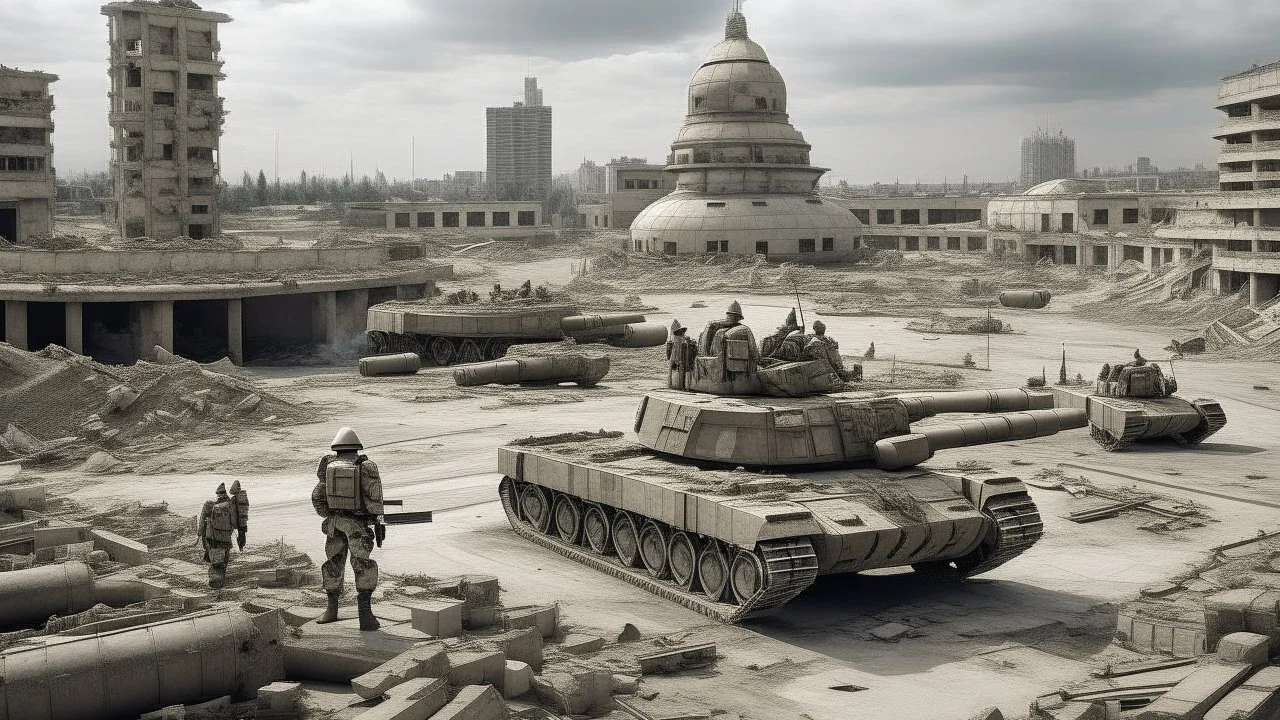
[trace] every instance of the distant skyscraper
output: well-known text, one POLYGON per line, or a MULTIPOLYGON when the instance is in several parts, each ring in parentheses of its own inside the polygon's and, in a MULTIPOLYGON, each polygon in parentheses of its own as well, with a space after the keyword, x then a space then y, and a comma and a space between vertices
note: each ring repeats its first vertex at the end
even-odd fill
POLYGON ((575 187, 578 192, 589 194, 603 194, 606 190, 606 166, 596 164, 594 161, 584 160, 577 172, 575 187))
POLYGON ((543 104, 543 90, 537 87, 537 78, 525 78, 525 100, 510 107, 491 107, 487 109, 487 177, 490 191, 497 199, 540 199, 545 197, 552 183, 552 108, 543 104))
POLYGON ((1075 141, 1065 135, 1060 131, 1055 134, 1044 130, 1038 130, 1035 135, 1023 138, 1021 153, 1021 178, 1023 186, 1033 186, 1049 180, 1074 177, 1076 173, 1076 154, 1075 141))

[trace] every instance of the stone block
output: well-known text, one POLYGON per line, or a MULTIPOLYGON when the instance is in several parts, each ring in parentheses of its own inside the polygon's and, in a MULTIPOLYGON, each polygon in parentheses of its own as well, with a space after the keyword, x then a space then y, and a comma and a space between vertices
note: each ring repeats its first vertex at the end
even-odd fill
POLYGON ((1259 671, 1249 678, 1239 687, 1230 692, 1204 715, 1204 720, 1270 720, 1280 715, 1280 668, 1268 667, 1259 671))
POLYGON ((505 663, 504 680, 502 685, 504 698, 515 698, 530 691, 533 677, 533 669, 526 663, 507 659, 505 663))
POLYGON ((474 630, 487 628, 498 624, 502 611, 501 606, 486 606, 482 607, 467 607, 464 619, 464 628, 474 630))
POLYGON ((870 631, 872 635, 878 639, 889 642, 897 642, 901 639, 909 634, 912 629, 908 626, 897 623, 889 623, 875 628, 870 631))
POLYGON ((36 550, 90 541, 91 537, 90 529, 87 525, 61 522, 55 524, 51 522, 50 526, 33 528, 33 535, 34 546, 36 550))
POLYGON ((531 627, 519 630, 512 630, 485 640, 494 643, 499 650, 504 654, 507 660, 528 663, 536 672, 541 671, 543 663, 543 639, 539 629, 531 627))
POLYGON ((278 712, 282 713, 294 711, 301 694, 301 683, 280 681, 269 684, 258 689, 257 698, 257 704, 259 708, 272 712, 278 712))
POLYGON ((543 637, 548 638, 554 636, 557 630, 558 614, 558 606, 545 606, 508 611, 505 615, 504 625, 509 629, 520 629, 528 627, 538 627, 543 637))
POLYGON ((533 688, 541 702, 555 710, 574 715, 583 715, 612 705, 612 674, 606 671, 590 671, 571 675, 564 672, 552 672, 533 678, 533 688))
POLYGON ((411 611, 412 628, 436 638, 455 637, 461 633, 463 602, 451 600, 419 600, 401 604, 411 611))
POLYGON ((458 597, 473 607, 495 606, 500 604, 500 588, 498 578, 485 575, 467 575, 460 579, 458 586, 458 597))
POLYGON ((1213 594, 1204 600, 1204 613, 1208 647, 1210 651, 1215 650, 1218 640, 1230 633, 1248 630, 1245 615, 1251 604, 1267 591, 1259 589, 1236 589, 1213 594))
POLYGON ((612 677, 612 693, 616 695, 632 695, 639 692, 639 678, 627 675, 614 674, 612 677))
POLYGON ((1219 640, 1216 651, 1221 661, 1228 663, 1244 663, 1256 666, 1265 665, 1269 658, 1270 641, 1267 636, 1248 632, 1237 632, 1226 635, 1219 640))
POLYGON ((1136 720, 1167 720, 1171 717, 1178 718, 1200 718, 1232 690, 1251 670, 1250 666, 1242 664, 1216 664, 1202 667, 1186 677, 1167 692, 1136 715, 1136 720))
POLYGON ((391 688, 408 680, 425 677, 446 677, 449 670, 449 662, 442 643, 426 643, 421 646, 412 648, 366 673, 351 680, 352 691, 362 698, 369 699, 378 697, 391 688))
POLYGON ((146 545, 109 531, 98 529, 92 529, 92 535, 95 549, 106 551, 112 560, 125 563, 132 566, 149 563, 152 559, 146 545))
POLYGON ((504 720, 511 715, 503 698, 493 687, 472 685, 461 689, 454 699, 435 714, 430 717, 434 720, 504 720))
POLYGON ((449 684, 456 686, 490 684, 501 687, 505 677, 505 667, 506 659, 501 652, 464 652, 448 651, 448 659, 450 663, 449 684))
POLYGON ((388 698, 380 704, 356 716, 354 720, 420 720, 433 717, 448 703, 448 687, 444 678, 415 678, 392 688, 386 693, 388 698))
POLYGON ((170 595, 181 599, 183 603, 183 609, 187 611, 192 611, 211 606, 213 600, 211 594, 204 591, 175 588, 170 590, 170 595))
POLYGON ((599 637, 579 634, 572 634, 565 637, 560 649, 567 653, 576 654, 589 654, 603 649, 605 643, 604 639, 599 637))
POLYGON ((670 649, 637 658, 642 675, 668 673, 682 670, 707 666, 715 663, 717 656, 716 646, 713 642, 696 645, 684 646, 670 649))

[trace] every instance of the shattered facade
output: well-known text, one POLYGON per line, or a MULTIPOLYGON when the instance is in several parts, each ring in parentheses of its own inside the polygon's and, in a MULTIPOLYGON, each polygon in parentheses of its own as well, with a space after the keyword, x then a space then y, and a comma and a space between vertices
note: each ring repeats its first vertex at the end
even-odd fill
POLYGON ((218 83, 223 77, 217 26, 233 19, 222 13, 202 11, 193 3, 182 4, 137 1, 106 3, 100 11, 109 18, 111 165, 116 194, 115 215, 121 237, 165 239, 186 236, 196 239, 219 236, 218 180, 219 142, 224 120, 223 98, 218 96, 218 83))
POLYGON ((529 76, 525 81, 525 100, 508 107, 491 107, 486 109, 487 127, 487 179, 491 196, 503 200, 524 200, 544 198, 552 185, 552 107, 543 104, 543 90, 537 87, 537 79, 529 76))
POLYGON ((0 66, 0 242, 19 243, 30 236, 51 234, 53 202, 55 194, 51 136, 54 128, 52 120, 53 100, 48 86, 59 78, 55 75, 33 71, 23 71, 0 66))

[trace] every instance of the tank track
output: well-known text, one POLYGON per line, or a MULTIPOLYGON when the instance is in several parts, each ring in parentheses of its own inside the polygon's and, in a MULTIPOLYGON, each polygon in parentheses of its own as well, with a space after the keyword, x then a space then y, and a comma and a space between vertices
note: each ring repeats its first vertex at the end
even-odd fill
POLYGON ((1091 423, 1090 426, 1090 434, 1092 439, 1105 450, 1111 452, 1116 452, 1121 451, 1129 447, 1133 444, 1134 440, 1117 439, 1105 429, 1091 423))
POLYGON ((1218 402, 1210 399, 1197 399, 1191 402, 1202 418, 1202 422, 1196 429, 1183 435, 1184 439, 1191 444, 1197 444, 1219 431, 1226 425, 1227 419, 1225 414, 1218 402))
POLYGON ((415 353, 426 363, 436 366, 446 366, 500 359, 505 356, 511 346, 522 341, 518 338, 454 336, 438 336, 394 333, 383 331, 368 331, 366 335, 370 350, 376 355, 403 353, 415 353))
POLYGON ((1043 536, 1043 522, 1037 508, 1028 494, 1021 493, 992 498, 984 509, 984 514, 995 521, 995 550, 973 568, 964 570, 965 578, 987 572, 1013 559, 1033 546, 1043 536))
POLYGON ((503 508, 512 527, 519 536, 587 566, 642 588, 653 594, 725 623, 735 623, 748 617, 761 614, 784 605, 810 586, 817 577, 817 559, 811 542, 806 538, 790 538, 758 543, 755 553, 765 568, 767 580, 759 592, 740 605, 709 600, 705 595, 687 590, 670 582, 656 579, 642 568, 626 567, 614 557, 596 554, 587 548, 565 542, 557 537, 539 532, 521 518, 516 508, 514 494, 515 481, 505 476, 498 489, 503 508))

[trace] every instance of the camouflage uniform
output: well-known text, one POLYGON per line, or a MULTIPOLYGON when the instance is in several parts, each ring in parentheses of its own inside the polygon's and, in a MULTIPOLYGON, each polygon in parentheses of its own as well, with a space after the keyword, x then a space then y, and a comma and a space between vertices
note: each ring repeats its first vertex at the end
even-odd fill
POLYGON ((686 329, 677 321, 673 321, 669 339, 666 345, 666 356, 669 363, 669 388, 686 391, 687 385, 688 373, 692 372, 697 351, 695 342, 685 334, 686 329))
MULTIPOLYGON (((325 518, 320 527, 326 536, 325 552, 327 559, 321 567, 323 587, 326 592, 341 592, 344 582, 346 560, 349 553, 357 591, 371 591, 376 588, 378 577, 378 564, 370 557, 375 544, 373 525, 375 514, 330 510, 325 487, 326 469, 330 462, 338 457, 335 452, 321 458, 317 472, 319 481, 312 493, 312 503, 317 514, 325 518)), ((361 474, 371 480, 381 479, 376 465, 361 453, 359 457, 361 474)), ((381 502, 381 492, 379 484, 377 498, 369 498, 381 502)))
POLYGON ((248 506, 247 495, 235 481, 229 496, 224 484, 217 486, 215 499, 204 503, 199 517, 197 533, 205 550, 204 559, 209 562, 208 583, 211 588, 219 589, 225 586, 227 568, 234 532, 237 536, 239 548, 243 551, 247 529, 248 506))

